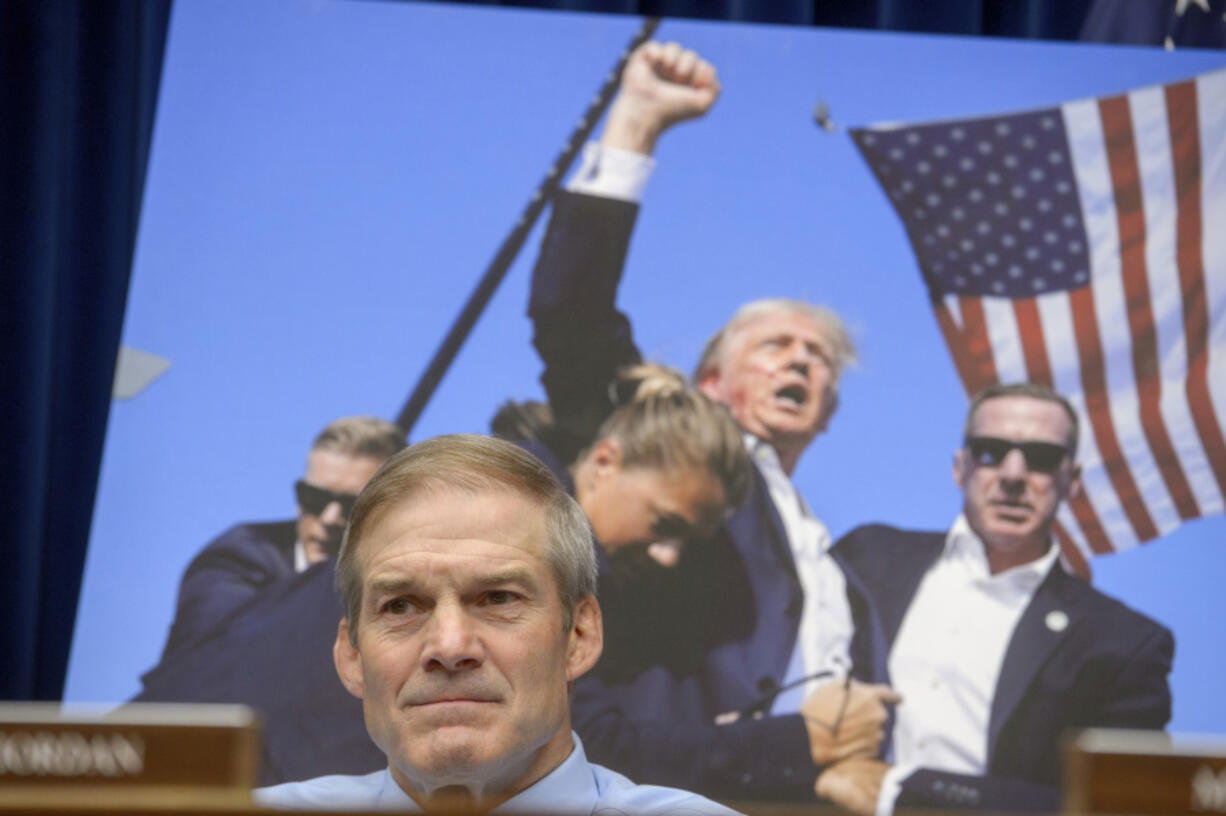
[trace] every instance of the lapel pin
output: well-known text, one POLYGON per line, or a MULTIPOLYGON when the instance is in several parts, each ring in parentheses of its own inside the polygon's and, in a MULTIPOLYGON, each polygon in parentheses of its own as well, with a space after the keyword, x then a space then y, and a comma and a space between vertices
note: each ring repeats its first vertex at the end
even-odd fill
POLYGON ((1069 619, 1066 613, 1060 610, 1053 610, 1048 612, 1045 618, 1045 623, 1048 629, 1054 632, 1061 632, 1065 630, 1069 623, 1069 619))

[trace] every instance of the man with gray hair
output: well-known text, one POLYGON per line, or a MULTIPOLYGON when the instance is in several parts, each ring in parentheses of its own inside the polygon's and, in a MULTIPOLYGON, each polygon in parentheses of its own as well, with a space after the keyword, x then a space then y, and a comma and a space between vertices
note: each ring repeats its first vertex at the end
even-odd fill
MULTIPOLYGON (((642 780, 676 785, 723 797, 811 800, 818 768, 847 756, 873 756, 880 745, 888 705, 898 700, 887 687, 848 681, 822 685, 818 678, 878 680, 885 664, 868 628, 853 625, 865 617, 864 597, 829 552, 830 534, 792 484, 790 476, 808 445, 826 428, 837 405, 838 377, 856 354, 841 320, 830 310, 786 298, 747 303, 708 344, 694 379, 707 396, 726 405, 745 432, 745 443, 756 467, 749 497, 712 539, 688 545, 672 574, 676 606, 691 612, 625 637, 651 643, 651 653, 668 655, 670 661, 628 680, 598 671, 576 689, 575 720, 595 758, 642 780)), ((599 144, 589 145, 581 167, 566 189, 558 192, 533 279, 529 310, 555 426, 555 445, 562 460, 581 448, 611 409, 607 386, 618 368, 641 360, 628 320, 615 306, 617 287, 643 188, 654 165, 650 156, 660 135, 675 123, 706 114, 720 90, 714 66, 677 44, 646 43, 631 55, 599 144)))
POLYGON ((713 802, 676 789, 635 785, 621 775, 588 762, 569 724, 571 684, 595 664, 602 650, 602 618, 595 596, 596 562, 591 535, 584 514, 543 464, 512 444, 487 437, 454 434, 421 442, 388 460, 358 497, 338 560, 336 582, 347 612, 338 627, 333 653, 337 671, 345 687, 362 702, 368 732, 387 758, 387 768, 362 776, 329 776, 256 790, 259 804, 288 809, 432 810, 466 808, 475 811, 587 814, 594 812, 732 814, 713 802))

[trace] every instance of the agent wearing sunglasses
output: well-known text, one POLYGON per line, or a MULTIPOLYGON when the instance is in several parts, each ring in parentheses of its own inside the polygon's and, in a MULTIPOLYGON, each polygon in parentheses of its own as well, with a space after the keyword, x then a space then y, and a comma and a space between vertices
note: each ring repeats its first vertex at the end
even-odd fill
POLYGON ((907 532, 876 524, 855 529, 835 546, 850 570, 860 577, 874 603, 889 650, 889 679, 906 701, 897 708, 892 737, 892 766, 873 759, 851 759, 829 768, 817 780, 816 791, 857 814, 887 814, 896 807, 939 810, 1054 811, 1060 809, 1061 738, 1067 729, 1098 727, 1161 729, 1169 721, 1171 701, 1167 679, 1173 654, 1172 633, 1064 571, 1052 530, 1060 503, 1079 495, 1080 471, 1074 460, 1078 439, 1078 418, 1068 401, 1043 386, 1016 384, 989 387, 971 402, 962 447, 954 456, 953 476, 964 495, 963 510, 948 533, 907 532))
MULTIPOLYGON (((292 576, 337 554, 348 515, 361 489, 386 459, 405 446, 404 433, 393 424, 373 417, 345 417, 332 422, 317 435, 308 454, 305 474, 294 485, 298 516, 294 520, 241 524, 233 527, 205 547, 188 566, 181 583, 175 616, 163 653, 163 663, 173 652, 188 648, 212 632, 233 613, 283 578, 292 576)), ((148 690, 158 671, 157 667, 143 678, 148 690)))

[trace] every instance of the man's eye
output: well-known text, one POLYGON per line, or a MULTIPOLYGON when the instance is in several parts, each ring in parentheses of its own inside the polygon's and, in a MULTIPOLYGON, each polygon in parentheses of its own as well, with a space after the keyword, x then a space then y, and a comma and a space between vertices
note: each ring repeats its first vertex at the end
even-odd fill
POLYGON ((493 590, 485 594, 485 603, 488 605, 504 605, 512 602, 518 597, 515 593, 508 590, 493 590))
POLYGON ((405 598, 394 598, 383 604, 382 611, 393 615, 402 615, 411 611, 413 606, 409 599, 405 598))

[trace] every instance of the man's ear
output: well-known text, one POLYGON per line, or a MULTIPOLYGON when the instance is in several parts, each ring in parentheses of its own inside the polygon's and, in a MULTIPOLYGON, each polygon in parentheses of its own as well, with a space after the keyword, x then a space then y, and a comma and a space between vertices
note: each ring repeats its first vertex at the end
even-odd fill
POLYGON ((1072 471, 1069 484, 1066 489, 1065 500, 1072 500, 1078 497, 1083 492, 1083 484, 1081 480, 1081 465, 1074 465, 1072 471))
POLYGON ((595 597, 588 594, 575 605, 572 628, 568 636, 566 671, 567 681, 574 681, 592 668, 598 660, 603 650, 603 630, 602 615, 595 597))
POLYGON ((954 483, 961 489, 965 489, 967 477, 969 476, 969 463, 967 460, 967 452, 965 447, 955 452, 953 459, 952 474, 954 483))
POLYGON ((342 683, 351 694, 360 699, 364 697, 364 682, 359 651, 350 641, 347 619, 342 619, 339 624, 333 652, 335 666, 342 683))
POLYGON ((725 403, 725 394, 719 369, 713 366, 703 372, 698 381, 698 388, 704 395, 713 401, 719 403, 725 403))

